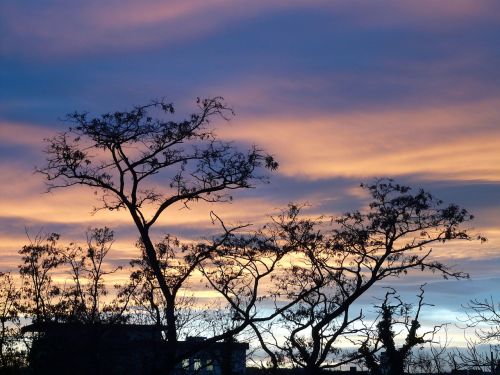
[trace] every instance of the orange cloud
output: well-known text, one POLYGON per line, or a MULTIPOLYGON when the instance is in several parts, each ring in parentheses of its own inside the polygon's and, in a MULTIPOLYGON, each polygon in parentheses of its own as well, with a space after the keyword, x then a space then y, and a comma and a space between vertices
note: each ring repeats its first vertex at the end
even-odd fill
POLYGON ((457 104, 401 110, 376 110, 335 115, 325 114, 289 117, 276 115, 257 118, 238 118, 238 126, 229 126, 219 131, 223 137, 248 142, 254 142, 277 156, 281 164, 281 172, 289 176, 301 176, 313 179, 341 176, 355 177, 390 176, 417 174, 429 178, 493 181, 499 181, 500 150, 500 99, 493 99, 477 103, 457 104))
MULTIPOLYGON (((10 183, 0 185, 0 217, 22 218, 50 223, 75 224, 89 225, 98 221, 101 225, 117 225, 132 224, 131 220, 126 211, 114 212, 103 210, 98 212, 94 215, 90 214, 93 206, 99 206, 99 193, 95 196, 92 189, 85 186, 57 189, 50 193, 44 193, 45 189, 42 177, 24 169, 0 165, 0 172, 10 183)), ((251 220, 257 220, 262 217, 262 213, 273 207, 271 203, 262 198, 238 199, 237 204, 212 204, 201 202, 191 204, 188 209, 179 204, 168 209, 158 222, 158 225, 167 226, 189 225, 206 227, 211 225, 209 214, 213 209, 228 220, 235 221, 244 218, 251 220)))

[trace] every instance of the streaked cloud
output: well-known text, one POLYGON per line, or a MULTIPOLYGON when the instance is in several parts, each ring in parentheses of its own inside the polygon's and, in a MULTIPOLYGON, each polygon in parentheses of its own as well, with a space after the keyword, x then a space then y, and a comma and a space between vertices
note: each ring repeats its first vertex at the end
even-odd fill
POLYGON ((396 176, 400 175, 417 174, 424 178, 495 181, 500 180, 500 172, 497 167, 500 163, 500 128, 496 125, 500 117, 500 100, 495 99, 484 102, 390 111, 369 111, 338 115, 294 117, 272 117, 240 120, 238 126, 225 128, 219 132, 226 138, 255 143, 274 153, 281 162, 282 173, 292 176, 302 176, 314 179, 340 176, 357 177, 396 176))
MULTIPOLYGON (((149 0, 138 2, 129 0, 125 1, 109 1, 104 3, 99 1, 88 1, 77 6, 68 6, 67 1, 53 0, 42 5, 34 5, 26 1, 3 5, 3 20, 10 35, 20 42, 33 48, 28 54, 33 53, 47 57, 53 54, 60 55, 78 55, 111 49, 116 53, 122 48, 142 49, 163 43, 174 43, 220 29, 228 23, 233 23, 240 19, 254 15, 262 5, 246 3, 244 7, 241 1, 213 0, 205 1, 197 0, 188 2, 176 0, 168 1, 149 0)), ((6 40, 5 51, 19 53, 17 44, 6 40)))
POLYGON ((152 0, 138 2, 130 0, 101 2, 94 0, 74 5, 62 0, 53 0, 39 4, 24 0, 13 3, 2 4, 2 21, 6 32, 2 39, 3 53, 38 55, 50 58, 56 55, 79 55, 98 52, 103 53, 110 52, 119 53, 125 49, 143 49, 164 44, 172 44, 213 33, 232 25, 269 13, 294 11, 298 14, 309 11, 324 12, 336 20, 347 20, 358 27, 365 28, 381 27, 422 26, 438 28, 474 23, 497 22, 498 4, 492 0, 424 1, 403 1, 391 0, 370 2, 341 0, 333 2, 314 0, 275 1, 271 2, 258 0, 253 2, 220 0, 197 0, 188 2, 177 0, 164 1, 152 0))

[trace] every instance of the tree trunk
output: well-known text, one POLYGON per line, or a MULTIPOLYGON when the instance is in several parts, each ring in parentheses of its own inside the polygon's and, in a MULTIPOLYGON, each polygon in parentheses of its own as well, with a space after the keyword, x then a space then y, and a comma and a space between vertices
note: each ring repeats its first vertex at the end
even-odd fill
POLYGON ((141 230, 141 237, 149 263, 158 282, 161 291, 165 298, 167 304, 166 309, 167 331, 167 341, 174 344, 177 340, 177 333, 175 317, 175 296, 173 296, 165 280, 160 267, 153 244, 146 230, 141 230))

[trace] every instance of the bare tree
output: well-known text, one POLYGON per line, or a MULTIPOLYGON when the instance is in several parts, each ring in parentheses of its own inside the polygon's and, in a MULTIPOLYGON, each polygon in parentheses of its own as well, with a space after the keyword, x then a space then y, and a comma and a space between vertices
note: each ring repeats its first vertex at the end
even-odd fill
POLYGON ((458 368, 475 369, 482 369, 487 368, 493 373, 497 367, 500 367, 500 317, 499 304, 494 302, 492 298, 483 300, 477 299, 471 300, 463 306, 466 315, 465 319, 462 319, 463 325, 458 326, 464 330, 464 334, 466 341, 466 348, 454 350, 450 355, 450 359, 453 365, 458 368), (475 337, 471 337, 469 330, 475 331, 475 337))
POLYGON ((472 300, 464 306, 467 317, 465 322, 468 328, 477 328, 476 333, 479 340, 483 343, 491 343, 500 344, 500 303, 494 302, 492 298, 483 300, 475 299, 472 300))
POLYGON ((412 369, 413 372, 419 373, 431 373, 442 374, 447 373, 449 369, 457 369, 450 360, 452 357, 453 352, 449 347, 450 341, 448 338, 448 324, 443 324, 440 333, 442 333, 439 338, 435 338, 426 345, 416 352, 412 352, 409 356, 407 361, 408 363, 408 368, 412 369))
POLYGON ((101 192, 102 204, 101 209, 115 210, 126 209, 138 230, 149 264, 155 276, 166 303, 167 338, 174 343, 177 338, 175 312, 176 296, 175 292, 164 277, 151 234, 151 229, 168 208, 177 203, 187 204, 200 200, 211 202, 229 201, 232 190, 252 187, 255 180, 260 178, 255 173, 261 165, 273 169, 278 167, 273 158, 255 147, 246 152, 240 152, 230 143, 219 141, 210 126, 210 120, 219 117, 225 118, 232 112, 219 97, 197 101, 198 111, 182 121, 176 122, 165 118, 174 113, 173 105, 162 101, 135 108, 131 111, 110 113, 89 120, 86 113, 73 113, 68 118, 76 124, 66 132, 48 140, 47 165, 38 171, 46 176, 50 188, 86 185, 101 192), (155 175, 161 175, 163 183, 154 180, 155 175), (158 117, 154 118, 155 110, 158 117))
POLYGON ((499 363, 500 353, 500 348, 497 346, 492 346, 482 345, 476 340, 467 336, 465 337, 466 343, 466 347, 455 348, 448 353, 448 360, 449 366, 453 369, 458 369, 475 370, 486 371, 490 370, 494 372, 499 363))
POLYGON ((289 309, 312 291, 307 289, 293 299, 283 299, 281 294, 277 293, 273 285, 279 281, 278 275, 288 272, 291 257, 297 248, 302 235, 307 235, 310 228, 308 220, 302 220, 298 215, 298 210, 284 210, 269 223, 254 231, 249 230, 248 226, 244 225, 234 228, 228 229, 222 220, 213 214, 214 220, 219 222, 220 226, 224 229, 224 235, 213 240, 211 244, 212 249, 209 257, 199 264, 199 268, 205 277, 209 286, 214 290, 219 292, 221 296, 227 304, 230 319, 226 319, 227 324, 222 331, 231 332, 235 335, 252 330, 255 338, 270 358, 270 367, 276 369, 281 361, 280 355, 272 350, 266 341, 266 336, 273 335, 271 327, 276 318, 289 309))

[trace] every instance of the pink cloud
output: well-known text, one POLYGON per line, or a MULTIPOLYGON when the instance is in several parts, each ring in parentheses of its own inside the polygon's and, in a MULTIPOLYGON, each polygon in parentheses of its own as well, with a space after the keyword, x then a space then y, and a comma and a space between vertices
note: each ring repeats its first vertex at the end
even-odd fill
POLYGON ((43 139, 48 138, 54 135, 54 130, 38 125, 24 123, 20 123, 3 120, 0 119, 0 144, 6 144, 22 146, 36 147, 38 146, 43 147, 43 139))

